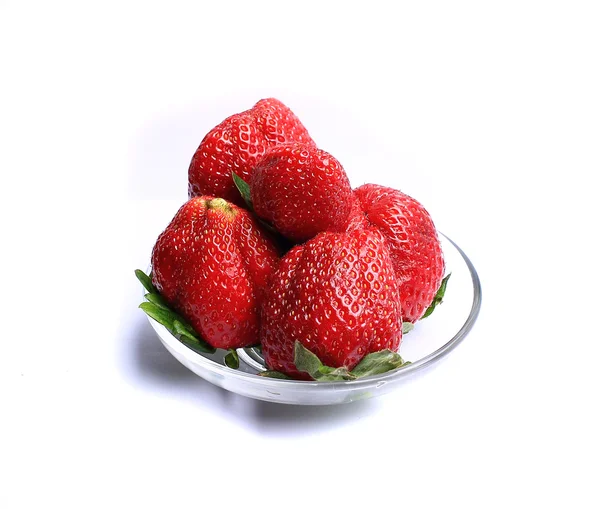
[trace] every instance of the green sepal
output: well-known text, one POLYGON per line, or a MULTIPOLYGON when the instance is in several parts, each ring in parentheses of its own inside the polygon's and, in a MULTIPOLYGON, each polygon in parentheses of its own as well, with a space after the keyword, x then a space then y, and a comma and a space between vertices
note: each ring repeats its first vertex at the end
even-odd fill
POLYGON ((404 361, 398 353, 390 350, 384 350, 366 355, 351 372, 346 367, 335 368, 324 365, 316 355, 306 348, 297 340, 295 343, 295 363, 296 367, 299 371, 308 373, 315 381, 348 381, 384 373, 398 368, 410 364, 408 361, 404 361))
POLYGON ((357 377, 353 375, 344 367, 336 368, 323 365, 319 358, 313 353, 302 345, 299 341, 295 341, 294 358, 294 362, 297 370, 310 375, 315 381, 336 381, 352 380, 357 377))
POLYGON ((164 309, 151 302, 142 302, 139 306, 146 314, 165 327, 171 332, 174 333, 174 322, 176 319, 175 315, 168 309, 164 309))
POLYGON ((287 375, 281 372, 273 370, 268 370, 261 372, 257 373, 258 376, 271 378, 278 379, 284 379, 289 380, 292 378, 287 375))
POLYGON ((170 310, 169 306, 165 299, 159 294, 157 293, 147 293, 144 297, 150 302, 161 308, 167 310, 171 311, 170 310))
POLYGON ((451 273, 444 277, 436 294, 431 304, 427 309, 421 319, 425 318, 432 314, 436 306, 442 303, 445 293, 448 281, 451 275, 451 273))
POLYGON ((161 307, 152 302, 142 302, 139 306, 145 313, 156 321, 164 326, 182 342, 196 350, 208 353, 214 353, 216 350, 202 339, 198 335, 193 329, 182 317, 170 310, 161 307))
POLYGON ((249 210, 253 211, 253 206, 251 196, 250 188, 248 183, 246 182, 234 172, 232 170, 232 177, 233 181, 249 209, 249 210))
MULTIPOLYGON (((249 184, 246 182, 234 172, 232 170, 232 178, 246 205, 251 212, 254 212, 254 208, 253 206, 249 184)), ((270 232, 274 234, 279 235, 276 229, 270 224, 268 222, 257 216, 256 217, 260 225, 270 232)))
POLYGON ((178 338, 179 341, 189 348, 199 353, 206 353, 211 354, 216 352, 216 349, 207 343, 202 340, 198 338, 193 338, 193 340, 191 336, 181 335, 178 338))
POLYGON ((318 376, 313 378, 318 381, 347 381, 356 379, 357 377, 350 372, 345 367, 335 368, 323 365, 319 370, 318 376))
POLYGON ((151 278, 138 268, 135 272, 138 279, 149 293, 145 294, 146 301, 138 306, 149 316, 164 326, 184 344, 194 350, 205 353, 214 353, 216 349, 204 341, 187 321, 177 313, 171 310, 166 300, 159 294, 157 289, 152 283, 151 278))
POLYGON ((149 293, 159 293, 155 287, 152 282, 151 277, 147 275, 140 269, 136 269, 135 274, 137 278, 149 293))
POLYGON ((358 378, 366 377, 387 372, 411 363, 403 360, 401 356, 396 352, 395 352, 388 349, 366 355, 351 372, 354 375, 358 378))
POLYGON ((195 351, 193 352, 202 353, 214 353, 218 350, 203 341, 199 341, 196 339, 191 339, 186 336, 179 336, 178 340, 190 349, 195 351))
POLYGON ((403 322, 402 325, 402 335, 407 334, 414 329, 414 324, 410 322, 403 322))
POLYGON ((224 359, 225 365, 230 368, 233 369, 238 369, 239 367, 239 357, 237 352, 235 349, 231 348, 226 355, 224 359))
POLYGON ((203 340, 193 328, 190 324, 188 324, 181 316, 175 315, 178 317, 174 321, 174 332, 180 336, 179 340, 183 342, 188 346, 192 345, 194 349, 207 353, 214 353, 216 349, 203 340))

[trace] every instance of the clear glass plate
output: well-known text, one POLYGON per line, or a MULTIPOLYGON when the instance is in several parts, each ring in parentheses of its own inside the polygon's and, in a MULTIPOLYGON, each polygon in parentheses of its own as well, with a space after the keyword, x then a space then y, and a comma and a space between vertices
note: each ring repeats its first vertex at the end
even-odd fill
POLYGON ((265 370, 262 359, 256 350, 249 348, 238 350, 241 365, 237 371, 224 365, 224 351, 220 350, 213 354, 198 353, 184 345, 163 326, 149 317, 150 323, 167 350, 186 367, 204 379, 220 387, 247 397, 279 403, 305 405, 326 405, 346 403, 382 395, 396 388, 414 374, 441 359, 459 344, 473 327, 481 307, 481 286, 476 270, 466 255, 451 239, 440 233, 441 240, 448 273, 452 273, 443 303, 427 318, 416 323, 414 330, 404 335, 399 351, 403 358, 412 363, 387 373, 351 381, 329 382, 314 382, 274 379, 257 376, 257 372, 265 370))

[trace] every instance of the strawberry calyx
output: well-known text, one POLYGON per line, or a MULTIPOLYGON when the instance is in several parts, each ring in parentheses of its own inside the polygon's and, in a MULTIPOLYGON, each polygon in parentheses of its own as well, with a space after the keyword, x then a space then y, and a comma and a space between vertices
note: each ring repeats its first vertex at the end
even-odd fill
POLYGON ((269 378, 280 379, 291 380, 291 377, 281 372, 273 370, 268 370, 261 372, 257 373, 258 376, 269 378))
POLYGON ((232 178, 249 211, 253 214, 253 216, 260 224, 263 227, 269 232, 275 236, 279 245, 283 250, 283 252, 287 252, 294 244, 279 233, 272 224, 256 215, 254 209, 251 197, 250 187, 248 183, 232 171, 232 178))
POLYGON ((251 193, 249 184, 240 177, 234 172, 232 170, 232 178, 235 185, 247 206, 250 211, 254 211, 253 205, 251 197, 251 193))
POLYGON ((420 319, 423 319, 431 315, 436 307, 442 303, 445 293, 448 281, 452 273, 450 273, 442 279, 440 286, 432 302, 423 315, 420 319))
POLYGON ((387 349, 366 355, 352 371, 351 373, 358 378, 362 378, 379 374, 385 373, 410 364, 410 361, 405 361, 397 352, 387 349))
POLYGON ((224 358, 224 361, 226 366, 232 369, 238 369, 239 367, 239 357, 237 351, 233 348, 229 348, 228 352, 224 358))
POLYGON ((310 375, 314 380, 321 381, 336 381, 353 380, 357 377, 350 373, 346 367, 335 368, 324 365, 318 357, 296 340, 294 348, 294 362, 297 370, 310 375))
MULTIPOLYGON (((255 213, 251 197, 251 193, 249 184, 240 177, 234 172, 232 170, 232 178, 235 184, 235 185, 247 206, 249 211, 254 214, 255 213)), ((269 231, 274 234, 279 235, 276 229, 269 223, 256 215, 254 215, 258 220, 262 226, 269 231)))
POLYGON ((151 278, 138 268, 135 272, 136 276, 148 293, 145 296, 146 302, 141 303, 139 306, 146 314, 169 330, 179 341, 193 350, 205 353, 214 353, 216 349, 203 340, 186 320, 170 308, 165 300, 160 294, 152 282, 151 278))
POLYGON ((388 372, 411 363, 407 361, 404 361, 398 353, 388 349, 366 355, 352 371, 344 367, 336 368, 324 365, 317 356, 296 340, 294 350, 294 362, 297 370, 308 374, 316 381, 345 381, 354 380, 388 372))

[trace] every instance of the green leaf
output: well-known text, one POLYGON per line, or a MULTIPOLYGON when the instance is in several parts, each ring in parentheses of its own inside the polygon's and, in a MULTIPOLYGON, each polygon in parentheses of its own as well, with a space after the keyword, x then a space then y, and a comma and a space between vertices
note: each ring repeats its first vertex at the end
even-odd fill
POLYGON ((352 374, 359 378, 370 376, 387 372, 395 369, 399 367, 410 363, 404 361, 398 353, 388 349, 366 355, 356 367, 352 370, 352 374))
POLYGON ((173 333, 175 332, 174 327, 174 322, 176 318, 174 314, 169 310, 164 309, 151 302, 142 302, 139 306, 145 313, 156 321, 164 326, 173 333))
POLYGON ((147 300, 152 303, 161 308, 171 311, 169 306, 165 299, 159 294, 157 293, 149 293, 145 295, 146 300, 147 300))
POLYGON ((259 371, 258 376, 271 378, 278 379, 286 379, 288 380, 292 378, 281 372, 273 370, 268 370, 266 371, 260 372, 259 371))
POLYGON ((406 334, 407 334, 414 329, 414 324, 410 322, 403 322, 402 325, 402 331, 403 335, 406 334))
POLYGON ((172 310, 166 300, 161 296, 156 288, 152 283, 151 278, 138 268, 135 272, 138 279, 148 292, 145 296, 148 302, 144 302, 139 306, 145 313, 156 321, 164 326, 183 343, 194 350, 206 353, 214 353, 216 349, 203 340, 188 322, 177 313, 172 310))
POLYGON ((179 341, 189 348, 197 352, 202 353, 215 353, 216 349, 207 343, 200 339, 196 338, 192 339, 188 336, 180 335, 178 338, 179 341))
POLYGON ((431 304, 427 309, 421 319, 425 318, 432 314, 436 306, 442 303, 445 293, 448 281, 451 275, 450 272, 442 281, 440 287, 437 292, 431 304))
POLYGON ((357 378, 353 373, 349 372, 347 368, 343 367, 338 368, 334 368, 327 366, 323 366, 319 369, 319 373, 318 377, 312 377, 319 381, 338 381, 353 380, 357 378))
POLYGON ((240 177, 236 173, 232 171, 232 175, 233 181, 249 209, 249 210, 253 211, 253 207, 249 185, 240 177))
POLYGON ((193 349, 207 353, 214 353, 216 350, 202 339, 198 335, 184 319, 169 309, 162 308, 152 302, 143 302, 139 307, 149 316, 159 323, 166 327, 171 333, 179 337, 178 339, 187 346, 193 347, 193 349))
POLYGON ((157 289, 154 286, 152 282, 150 277, 143 272, 143 271, 139 269, 135 269, 135 274, 137 278, 148 292, 151 293, 158 293, 157 289))
POLYGON ((191 326, 184 321, 184 319, 179 316, 175 313, 171 311, 174 317, 174 333, 190 338, 188 339, 199 339, 199 335, 195 332, 191 326))
POLYGON ((225 365, 232 369, 238 369, 239 367, 239 358, 238 354, 236 350, 232 348, 231 350, 230 348, 224 359, 225 365))
POLYGON ((294 358, 295 366, 299 371, 308 373, 314 380, 321 381, 332 381, 351 380, 357 377, 352 374, 344 367, 339 368, 335 368, 323 365, 319 358, 313 353, 307 349, 298 341, 295 342, 294 358))
MULTIPOLYGON (((232 178, 236 187, 240 193, 250 211, 254 213, 254 211, 249 184, 246 182, 234 172, 232 170, 232 178)), ((293 247, 293 243, 281 235, 274 226, 262 218, 255 216, 255 218, 262 227, 269 232, 277 237, 285 252, 293 247)))
POLYGON ((177 317, 174 321, 174 332, 180 336, 179 339, 180 341, 196 350, 207 353, 214 353, 216 349, 203 340, 189 324, 185 320, 174 313, 177 317))

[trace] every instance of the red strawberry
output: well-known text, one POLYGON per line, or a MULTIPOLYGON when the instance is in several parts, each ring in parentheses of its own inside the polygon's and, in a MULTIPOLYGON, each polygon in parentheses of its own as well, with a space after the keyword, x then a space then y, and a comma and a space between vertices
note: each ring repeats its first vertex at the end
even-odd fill
POLYGON ((374 184, 366 184, 355 190, 354 195, 364 214, 369 225, 378 229, 385 236, 399 284, 403 321, 415 322, 422 317, 431 304, 441 284, 445 268, 442 250, 433 221, 425 208, 416 200, 397 190, 374 184))
POLYGON ((349 233, 321 233, 303 245, 297 246, 286 254, 273 276, 264 302, 260 338, 266 362, 270 368, 297 378, 308 378, 305 374, 298 371, 294 363, 294 348, 296 340, 313 353, 327 366, 353 369, 366 354, 386 349, 398 350, 402 335, 402 325, 397 293, 397 283, 390 257, 382 235, 373 230, 357 230, 349 233))
POLYGON ((255 167, 249 182, 252 204, 257 215, 271 223, 279 233, 296 242, 302 242, 311 238, 321 231, 342 231, 346 228, 353 199, 352 192, 346 173, 339 162, 330 154, 313 146, 296 143, 276 146, 270 149, 255 167))
POLYGON ((268 148, 279 144, 298 141, 314 146, 314 142, 303 125, 290 109, 275 98, 260 100, 252 109, 230 116, 214 128, 205 136, 193 157, 188 171, 189 183, 189 196, 210 195, 221 197, 240 205, 244 203, 231 178, 232 170, 247 182, 257 160, 262 157, 268 148))
POLYGON ((347 226, 345 231, 350 232, 358 229, 362 229, 369 228, 369 223, 363 211, 359 200, 353 195, 351 211, 350 212, 347 226))
POLYGON ((277 263, 278 257, 275 247, 248 212, 219 198, 203 196, 193 198, 181 207, 169 225, 159 237, 152 252, 153 283, 166 301, 187 320, 203 339, 216 348, 238 348, 258 343, 260 309, 267 280, 277 263))

